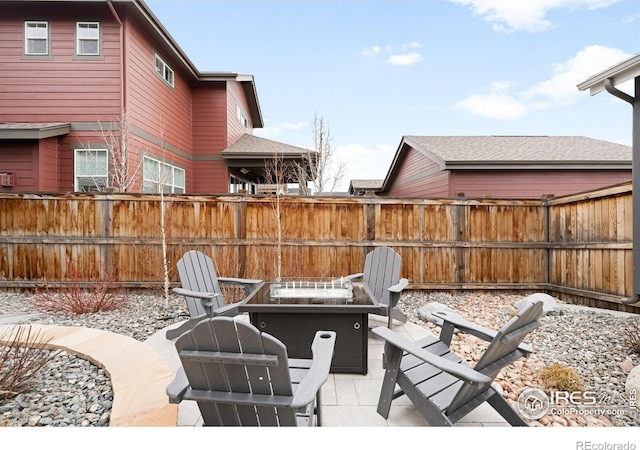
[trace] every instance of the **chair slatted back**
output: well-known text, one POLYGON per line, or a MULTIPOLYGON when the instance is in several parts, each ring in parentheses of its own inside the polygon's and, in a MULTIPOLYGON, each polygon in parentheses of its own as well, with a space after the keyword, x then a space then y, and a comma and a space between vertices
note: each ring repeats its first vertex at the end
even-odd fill
MULTIPOLYGON (((543 301, 534 301, 525 307, 501 328, 473 368, 495 380, 500 370, 523 355, 518 348, 526 336, 539 325, 538 321, 543 311, 543 301)), ((448 409, 451 412, 466 404, 486 390, 488 386, 482 388, 466 383, 457 392, 448 409)))
MULTIPOLYGON (((215 309, 224 306, 225 303, 219 283, 217 274, 211 258, 203 253, 195 250, 190 250, 184 254, 177 264, 178 272, 182 288, 197 292, 217 293, 221 295, 212 300, 218 304, 212 308, 215 309)), ((185 298, 189 311, 190 317, 197 317, 207 313, 200 300, 196 298, 187 296, 185 298)))
POLYGON ((269 335, 261 333, 250 324, 227 317, 217 317, 200 321, 191 331, 182 335, 175 343, 192 391, 205 391, 197 402, 205 425, 212 426, 296 426, 295 411, 285 406, 266 406, 263 398, 276 396, 289 397, 293 395, 286 348, 281 342, 269 335), (243 394, 240 404, 216 401, 206 397, 207 392, 218 393, 243 394))
POLYGON ((367 285, 378 302, 383 305, 388 306, 390 301, 390 294, 386 289, 398 283, 400 277, 402 258, 393 249, 386 247, 378 247, 366 255, 363 276, 363 283, 367 285))

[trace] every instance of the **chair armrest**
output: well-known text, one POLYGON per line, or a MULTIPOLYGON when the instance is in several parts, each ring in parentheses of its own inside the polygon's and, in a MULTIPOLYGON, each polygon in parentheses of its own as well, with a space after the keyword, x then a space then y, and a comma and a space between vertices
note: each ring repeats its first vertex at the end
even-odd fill
POLYGON ((328 377, 333 355, 336 337, 335 331, 323 331, 321 330, 316 332, 314 339, 311 346, 312 354, 312 358, 311 367, 296 389, 291 405, 292 408, 300 408, 305 407, 314 400, 318 392, 326 381, 328 377))
POLYGON ((169 398, 169 403, 173 404, 177 404, 181 402, 184 394, 188 388, 189 384, 184 370, 181 366, 177 372, 173 381, 168 385, 166 389, 166 393, 169 398))
POLYGON ((486 385, 492 382, 491 378, 483 374, 464 364, 454 362, 429 352, 423 349, 418 345, 408 340, 386 327, 378 326, 371 331, 389 344, 411 354, 425 362, 458 378, 464 381, 480 386, 486 385))
POLYGON ((365 274, 361 273, 354 273, 356 274, 351 274, 340 278, 341 280, 346 281, 353 281, 354 279, 363 278, 361 277, 365 274))
MULTIPOLYGON (((436 316, 440 318, 444 321, 440 338, 449 347, 454 329, 456 328, 466 333, 480 338, 486 341, 492 341, 498 333, 494 330, 490 329, 469 321, 457 314, 453 314, 442 311, 432 313, 436 316)), ((517 348, 527 354, 533 353, 533 348, 529 345, 525 343, 521 343, 517 348)), ((522 332, 528 332, 532 329, 540 325, 536 322, 522 332)), ((508 336, 502 338, 508 340, 508 336)))
POLYGON ((230 283, 235 284, 250 285, 262 283, 263 280, 253 279, 233 278, 223 277, 219 277, 217 278, 219 282, 230 283))
POLYGON ((197 298, 205 300, 211 300, 221 295, 217 293, 200 292, 192 291, 182 288, 174 288, 172 291, 177 294, 180 295, 197 298))
POLYGON ((386 289, 390 292, 393 293, 399 293, 407 287, 409 283, 408 279, 404 278, 401 278, 398 283, 386 289))
POLYGON ((491 329, 487 328, 465 319, 461 316, 455 313, 451 313, 443 311, 439 311, 432 313, 436 316, 440 318, 444 321, 443 328, 445 328, 449 324, 462 331, 480 338, 487 341, 491 341, 496 336, 497 332, 491 329))

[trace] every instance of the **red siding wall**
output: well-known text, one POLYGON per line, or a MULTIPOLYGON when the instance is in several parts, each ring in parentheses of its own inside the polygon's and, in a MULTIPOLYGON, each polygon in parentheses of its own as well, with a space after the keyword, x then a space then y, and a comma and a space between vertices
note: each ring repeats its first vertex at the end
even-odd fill
POLYGON ((227 128, 228 126, 227 147, 235 142, 243 135, 248 133, 252 133, 253 127, 251 121, 248 104, 241 86, 239 82, 229 82, 228 85, 227 110, 227 128), (239 120, 237 116, 237 107, 240 107, 248 121, 248 128, 245 128, 239 120))
POLYGON ((419 152, 411 148, 407 148, 404 154, 404 158, 401 162, 393 185, 386 195, 394 197, 444 197, 448 196, 448 179, 449 173, 446 171, 440 171, 439 167, 436 163, 419 152))
POLYGON ((58 183, 58 175, 59 171, 58 160, 58 137, 39 140, 39 150, 37 155, 33 155, 37 158, 38 174, 38 190, 47 192, 56 192, 60 190, 58 183))
POLYGON ((200 83, 192 90, 193 100, 193 127, 194 149, 193 180, 191 187, 191 192, 204 193, 228 193, 228 171, 219 154, 227 147, 227 86, 226 82, 212 83, 200 83))
POLYGON ((623 170, 617 171, 607 170, 496 170, 486 171, 460 171, 452 172, 450 178, 450 197, 462 192, 467 197, 480 198, 484 197, 501 198, 515 198, 519 199, 538 198, 545 195, 561 196, 604 187, 630 181, 632 177, 631 170, 623 170))
POLYGON ((96 117, 118 117, 120 109, 120 73, 119 30, 105 4, 95 5, 83 4, 82 13, 77 9, 61 4, 50 5, 40 4, 36 8, 32 5, 14 5, 10 8, 5 6, 0 12, 0 84, 3 88, 0 116, 1 122, 52 122, 95 121, 96 117), (104 58, 100 60, 83 60, 75 57, 75 22, 83 20, 100 21, 102 29, 104 58), (40 59, 26 59, 22 56, 24 44, 24 20, 48 20, 50 29, 50 49, 52 56, 40 59))
POLYGON ((190 156, 193 150, 192 133, 192 108, 190 84, 192 77, 180 70, 178 62, 170 58, 171 53, 162 47, 159 42, 153 42, 134 19, 127 19, 126 24, 125 39, 127 43, 126 80, 127 118, 131 127, 140 129, 139 137, 152 136, 167 142, 164 149, 159 149, 156 142, 149 142, 149 151, 166 160, 175 159, 184 163, 184 157, 177 154, 180 150, 190 156), (154 57, 156 53, 174 70, 174 87, 169 86, 164 80, 156 76, 154 69, 154 57))
POLYGON ((38 143, 31 141, 0 141, 0 172, 13 172, 14 188, 8 188, 0 187, 0 192, 15 191, 24 191, 37 190, 37 175, 34 170, 35 160, 35 156, 38 150, 37 147, 38 143))

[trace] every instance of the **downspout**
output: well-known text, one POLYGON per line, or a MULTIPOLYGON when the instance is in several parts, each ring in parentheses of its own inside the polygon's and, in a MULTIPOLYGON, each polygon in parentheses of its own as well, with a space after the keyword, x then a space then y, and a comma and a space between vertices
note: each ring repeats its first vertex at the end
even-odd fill
POLYGON ((612 79, 608 78, 604 80, 604 88, 611 94, 627 102, 632 105, 632 158, 633 162, 632 171, 632 176, 633 230, 633 292, 632 297, 621 299, 623 304, 632 304, 640 302, 640 294, 636 291, 640 290, 640 252, 640 188, 636 192, 636 187, 640 187, 640 77, 635 77, 635 98, 616 88, 612 79))

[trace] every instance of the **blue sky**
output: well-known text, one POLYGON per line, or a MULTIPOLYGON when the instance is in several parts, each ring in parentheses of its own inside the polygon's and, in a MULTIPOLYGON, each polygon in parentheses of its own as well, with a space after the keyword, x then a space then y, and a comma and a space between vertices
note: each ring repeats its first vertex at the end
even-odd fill
MULTIPOLYGON (((311 146, 313 116, 321 116, 329 127, 336 158, 346 163, 347 172, 339 190, 346 190, 351 179, 384 179, 402 135, 579 135, 631 145, 631 105, 605 92, 592 97, 575 86, 593 75, 640 52, 640 2, 633 0, 413 0, 272 1, 268 0, 198 1, 146 0, 148 5, 200 71, 228 71, 254 75, 265 126, 253 134, 293 145, 311 146)), ((622 89, 633 95, 632 87, 622 89)))

